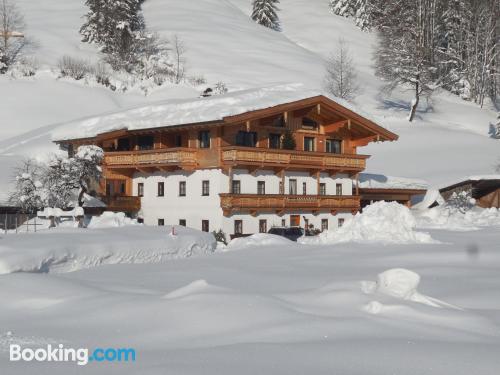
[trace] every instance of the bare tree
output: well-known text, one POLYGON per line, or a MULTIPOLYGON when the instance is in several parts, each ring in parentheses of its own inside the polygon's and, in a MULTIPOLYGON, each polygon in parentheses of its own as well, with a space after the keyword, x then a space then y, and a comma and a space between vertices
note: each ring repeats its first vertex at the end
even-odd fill
POLYGON ((179 84, 185 78, 186 70, 186 61, 185 54, 187 50, 184 42, 178 35, 174 35, 172 39, 172 48, 174 56, 174 79, 176 84, 179 84))
POLYGON ((357 74, 355 69, 355 65, 346 42, 342 38, 339 39, 337 49, 335 53, 331 55, 326 64, 326 73, 324 83, 325 89, 330 93, 340 98, 347 100, 352 100, 359 91, 359 87, 357 83, 357 74))
POLYGON ((25 27, 24 18, 22 14, 15 4, 10 0, 0 0, 0 73, 5 73, 9 67, 17 60, 22 51, 27 46, 27 41, 23 33, 25 27))

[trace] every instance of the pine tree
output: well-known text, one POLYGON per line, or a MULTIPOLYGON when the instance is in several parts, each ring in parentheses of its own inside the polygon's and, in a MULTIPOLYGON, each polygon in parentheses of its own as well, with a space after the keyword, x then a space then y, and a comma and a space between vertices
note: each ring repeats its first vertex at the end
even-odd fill
POLYGON ((101 46, 101 50, 108 55, 110 64, 116 69, 125 68, 134 63, 133 59, 134 53, 135 43, 141 39, 139 35, 145 28, 144 20, 140 8, 142 0, 87 0, 86 4, 89 10, 86 16, 86 21, 80 30, 82 37, 82 41, 90 43, 95 43, 101 46))
POLYGON ((253 11, 251 17, 254 21, 264 26, 274 30, 279 31, 280 29, 280 23, 279 18, 277 14, 278 9, 277 5, 279 2, 279 0, 253 0, 253 11))
POLYGON ((288 128, 285 132, 284 136, 283 134, 282 144, 282 148, 286 150, 295 150, 296 148, 296 141, 292 133, 288 128))
POLYGON ((353 18, 357 26, 364 30, 368 30, 372 27, 371 16, 371 0, 330 0, 330 8, 331 12, 337 15, 342 16, 348 18, 353 18))
POLYGON ((356 4, 358 0, 330 0, 330 9, 334 14, 348 18, 353 17, 356 13, 356 4))

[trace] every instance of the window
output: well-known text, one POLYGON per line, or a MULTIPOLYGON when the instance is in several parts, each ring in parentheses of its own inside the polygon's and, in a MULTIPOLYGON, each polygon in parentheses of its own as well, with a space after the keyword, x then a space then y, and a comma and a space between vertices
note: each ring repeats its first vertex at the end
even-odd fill
POLYGON ((281 224, 282 227, 285 227, 286 225, 286 219, 282 219, 281 224))
POLYGON ((233 180, 232 183, 232 194, 241 194, 241 182, 238 180, 233 180))
POLYGON ((182 147, 182 136, 180 135, 175 135, 174 143, 175 147, 182 147))
POLYGON ((303 127, 315 129, 318 127, 318 123, 314 120, 308 117, 303 117, 302 119, 302 123, 303 127))
POLYGON ((280 149, 281 147, 281 135, 279 134, 269 134, 269 148, 274 149, 280 149))
POLYGON ((239 235, 243 234, 243 221, 241 220, 235 220, 234 223, 234 233, 235 235, 239 235))
POLYGON ((158 226, 164 226, 165 224, 165 223, 164 219, 158 219, 158 226))
POLYGON ((320 183, 319 188, 319 195, 326 195, 326 183, 320 183))
POLYGON ((236 146, 252 147, 256 147, 257 141, 257 133, 253 132, 239 131, 236 136, 236 146))
POLYGON ((279 184, 279 194, 284 194, 284 185, 282 181, 280 181, 279 184))
POLYGON ((137 188, 137 193, 138 197, 143 197, 144 195, 144 183, 138 183, 137 188))
POLYGON ((259 220, 259 232, 262 233, 267 233, 267 220, 263 219, 264 220, 259 220))
POLYGON ((179 184, 179 196, 184 197, 186 196, 186 181, 180 181, 179 184))
POLYGON ((328 219, 322 219, 321 222, 321 230, 323 231, 327 231, 328 229, 328 223, 329 225, 328 219))
POLYGON ((158 182, 158 186, 157 191, 158 197, 163 197, 164 195, 164 182, 158 182))
POLYGON ((289 182, 289 194, 292 195, 297 195, 297 180, 295 179, 290 179, 289 182))
POLYGON ((314 151, 315 149, 314 145, 315 141, 315 138, 313 137, 304 137, 304 151, 314 151))
POLYGON ((257 194, 262 195, 266 194, 265 191, 265 182, 263 181, 258 181, 257 184, 257 194))
POLYGON ((209 232, 209 220, 202 220, 202 231, 205 232, 209 232))
POLYGON ((137 139, 137 145, 139 150, 150 150, 154 148, 154 137, 152 136, 138 136, 137 139))
POLYGON ((338 140, 331 139, 327 139, 326 142, 326 152, 328 153, 341 154, 342 152, 342 141, 338 140))
POLYGON ((273 120, 272 125, 272 126, 277 127, 285 127, 286 125, 286 123, 284 115, 280 115, 280 116, 273 120))
POLYGON ((341 218, 339 218, 338 221, 338 226, 339 228, 343 226, 345 221, 345 219, 341 218))
POLYGON ((119 190, 121 195, 125 195, 126 191, 126 185, 124 181, 121 181, 119 184, 119 190))
POLYGON ((307 183, 305 182, 303 182, 302 187, 302 191, 303 195, 307 195, 307 183))
POLYGON ((186 219, 179 219, 179 225, 182 226, 186 227, 187 226, 186 219))
POLYGON ((342 184, 338 183, 336 185, 336 195, 343 195, 343 188, 342 184))
POLYGON ((117 151, 130 151, 130 140, 127 138, 120 138, 122 139, 118 139, 117 147, 117 151))
POLYGON ((210 148, 210 131, 200 131, 198 135, 199 143, 199 148, 210 148))
POLYGON ((203 182, 202 180, 202 196, 209 196, 210 194, 210 182, 208 180, 204 180, 203 182))

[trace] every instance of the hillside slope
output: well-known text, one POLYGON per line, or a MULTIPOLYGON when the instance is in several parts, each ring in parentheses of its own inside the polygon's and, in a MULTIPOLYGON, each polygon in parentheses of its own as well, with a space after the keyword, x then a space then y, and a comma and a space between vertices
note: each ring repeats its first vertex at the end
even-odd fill
MULTIPOLYGON (((289 0, 280 4, 283 32, 275 32, 255 24, 249 18, 249 0, 147 0, 144 6, 144 14, 149 27, 165 36, 179 35, 187 44, 188 70, 193 74, 203 74, 211 84, 223 80, 232 91, 295 82, 299 82, 312 89, 319 89, 322 84, 325 58, 334 50, 339 36, 348 42, 358 69, 362 91, 355 101, 355 106, 401 136, 399 142, 371 145, 361 152, 374 154, 367 165, 370 172, 427 179, 434 187, 466 175, 492 173, 494 163, 500 158, 500 142, 488 138, 489 123, 494 121, 495 113, 488 109, 483 109, 445 93, 436 94, 428 107, 422 106, 414 124, 406 122, 409 93, 395 91, 390 99, 380 95, 381 81, 373 75, 372 56, 377 36, 361 31, 349 20, 329 14, 327 1, 321 0, 289 0)), ((96 48, 79 42, 78 30, 84 13, 83 0, 48 0, 41 2, 19 0, 29 26, 27 31, 37 39, 38 48, 36 53, 42 65, 42 73, 31 79, 12 80, 6 77, 0 77, 0 96, 7 99, 0 102, 0 144, 1 174, 0 195, 6 193, 11 166, 26 156, 42 156, 57 149, 50 141, 53 130, 68 122, 73 126, 75 120, 127 109, 171 98, 195 98, 199 93, 190 87, 169 85, 146 97, 136 92, 123 94, 70 81, 57 79, 53 71, 58 59, 65 54, 85 56, 91 60, 97 59, 96 48)))

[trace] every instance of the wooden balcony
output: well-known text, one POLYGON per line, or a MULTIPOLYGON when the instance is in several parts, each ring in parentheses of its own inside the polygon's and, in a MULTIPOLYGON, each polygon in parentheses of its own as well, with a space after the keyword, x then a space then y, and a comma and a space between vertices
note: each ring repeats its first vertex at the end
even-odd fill
POLYGON ((357 155, 337 154, 314 152, 299 151, 278 149, 256 148, 229 146, 222 149, 222 161, 224 165, 248 167, 249 166, 258 167, 281 168, 303 170, 318 170, 356 173, 364 170, 366 166, 366 159, 370 156, 364 155, 357 155))
POLYGON ((186 148, 172 148, 168 149, 159 149, 139 151, 131 151, 109 152, 105 153, 104 163, 107 168, 118 169, 125 169, 134 168, 138 169, 145 168, 156 168, 160 169, 165 168, 177 168, 191 170, 196 168, 198 159, 197 150, 186 148))
POLYGON ((273 211, 279 214, 282 214, 287 211, 310 211, 315 214, 323 211, 328 211, 334 214, 341 212, 358 212, 360 208, 360 196, 342 196, 320 195, 265 195, 243 194, 220 194, 221 200, 221 206, 225 216, 240 212, 250 212, 253 216, 260 212, 266 212, 273 211))
POLYGON ((141 207, 141 198, 133 196, 106 196, 101 199, 107 206, 106 210, 111 211, 124 212, 131 213, 139 211, 141 207))

